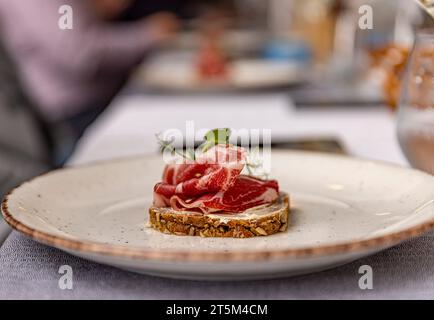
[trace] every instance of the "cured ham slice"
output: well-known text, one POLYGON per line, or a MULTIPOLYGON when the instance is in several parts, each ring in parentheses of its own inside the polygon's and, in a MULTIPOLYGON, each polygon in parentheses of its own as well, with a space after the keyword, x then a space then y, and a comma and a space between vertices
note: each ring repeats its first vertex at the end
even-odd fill
POLYGON ((221 211, 238 213, 253 207, 275 201, 279 195, 279 188, 276 180, 262 180, 241 174, 245 164, 246 155, 243 149, 227 145, 217 145, 198 157, 194 163, 172 164, 166 166, 163 175, 163 181, 154 186, 154 207, 171 207, 176 210, 186 210, 207 213, 221 211))
POLYGON ((242 212, 250 208, 275 201, 278 197, 278 186, 277 181, 271 180, 265 181, 253 178, 248 176, 240 175, 236 180, 234 185, 225 192, 219 192, 212 194, 206 194, 195 199, 184 199, 176 195, 171 197, 169 202, 171 207, 176 210, 183 210, 188 209, 193 211, 197 209, 204 213, 209 213, 221 211, 237 213, 242 212))
POLYGON ((194 163, 173 164, 166 166, 163 176, 163 183, 172 185, 176 185, 176 189, 175 193, 179 195, 190 196, 199 196, 199 195, 212 192, 225 191, 234 184, 235 180, 244 167, 246 155, 244 149, 235 147, 231 147, 224 145, 217 145, 198 157, 194 163))

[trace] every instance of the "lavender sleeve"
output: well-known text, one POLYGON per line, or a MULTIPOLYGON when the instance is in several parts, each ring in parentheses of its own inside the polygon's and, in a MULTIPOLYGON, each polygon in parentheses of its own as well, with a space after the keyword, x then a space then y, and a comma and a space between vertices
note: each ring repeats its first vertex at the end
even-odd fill
POLYGON ((121 72, 132 67, 140 62, 146 53, 152 46, 153 42, 151 33, 141 24, 137 23, 133 24, 125 24, 117 26, 100 25, 90 26, 81 33, 76 33, 57 39, 56 43, 52 43, 53 50, 51 51, 53 55, 51 62, 57 68, 66 68, 77 73, 92 76, 96 74, 108 74, 121 72), (55 48, 59 48, 60 52, 55 48))
POLYGON ((49 68, 82 76, 92 76, 96 74, 114 74, 124 71, 140 62, 145 54, 155 42, 151 32, 142 21, 130 23, 106 23, 98 21, 86 1, 76 0, 41 0, 29 1, 17 0, 7 8, 13 19, 19 19, 21 23, 17 24, 16 37, 23 37, 22 49, 28 49, 33 52, 44 51, 39 56, 45 58, 42 62, 49 68), (61 30, 58 23, 60 17, 59 8, 65 4, 69 4, 73 10, 73 30, 61 30))

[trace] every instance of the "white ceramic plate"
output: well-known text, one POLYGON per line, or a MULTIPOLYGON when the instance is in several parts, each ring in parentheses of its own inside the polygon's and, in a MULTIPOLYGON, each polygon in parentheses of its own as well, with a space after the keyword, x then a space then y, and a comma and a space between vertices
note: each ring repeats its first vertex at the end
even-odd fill
POLYGON ((153 185, 160 177, 163 165, 159 157, 120 160, 52 172, 22 185, 8 195, 2 205, 2 212, 7 222, 14 228, 38 241, 88 259, 142 273, 172 277, 195 279, 239 279, 268 278, 307 273, 337 266, 378 251, 434 228, 434 177, 421 172, 389 165, 345 157, 315 153, 273 152, 272 161, 273 176, 279 180, 282 189, 290 193, 292 200, 291 226, 288 231, 271 236, 246 239, 207 238, 165 235, 144 226, 148 208, 151 203, 153 185))

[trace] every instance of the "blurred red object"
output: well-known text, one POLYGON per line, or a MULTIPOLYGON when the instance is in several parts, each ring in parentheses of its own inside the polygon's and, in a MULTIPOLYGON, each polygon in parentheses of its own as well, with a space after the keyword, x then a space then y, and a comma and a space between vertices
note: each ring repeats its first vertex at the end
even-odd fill
POLYGON ((219 41, 216 39, 205 39, 198 57, 198 70, 199 76, 203 79, 221 79, 226 77, 227 73, 227 67, 228 61, 219 45, 219 41))
POLYGON ((216 8, 209 9, 201 16, 200 21, 199 28, 201 35, 201 41, 197 59, 197 70, 199 77, 203 80, 218 81, 227 79, 229 59, 223 47, 222 40, 226 33, 229 27, 228 16, 226 12, 216 8))

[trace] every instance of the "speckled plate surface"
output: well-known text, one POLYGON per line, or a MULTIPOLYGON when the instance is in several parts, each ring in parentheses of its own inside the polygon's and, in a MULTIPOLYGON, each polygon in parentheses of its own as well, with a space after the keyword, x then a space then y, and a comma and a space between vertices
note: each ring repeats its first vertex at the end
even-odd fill
POLYGON ((14 228, 38 241, 88 259, 141 273, 191 279, 245 279, 278 277, 312 272, 343 264, 394 245, 434 228, 434 177, 417 171, 369 161, 316 153, 282 151, 272 153, 272 176, 278 179, 282 190, 291 194, 291 224, 288 231, 271 236, 246 239, 207 238, 167 235, 145 227, 147 212, 152 200, 152 187, 160 178, 163 165, 159 156, 120 160, 61 170, 44 175, 22 185, 9 194, 2 204, 2 212, 7 222, 14 228))

